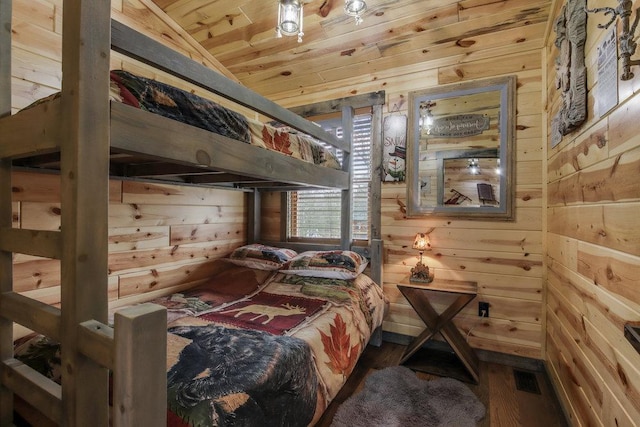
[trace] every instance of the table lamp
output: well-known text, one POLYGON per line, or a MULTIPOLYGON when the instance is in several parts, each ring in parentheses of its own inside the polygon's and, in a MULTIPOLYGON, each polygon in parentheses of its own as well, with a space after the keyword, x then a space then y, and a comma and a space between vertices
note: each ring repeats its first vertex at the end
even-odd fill
POLYGON ((411 282, 429 283, 433 280, 433 276, 430 272, 428 267, 422 263, 423 257, 423 251, 432 249, 431 247, 428 235, 424 233, 417 233, 413 245, 413 249, 419 250, 420 255, 420 259, 414 268, 411 269, 410 283, 411 282))

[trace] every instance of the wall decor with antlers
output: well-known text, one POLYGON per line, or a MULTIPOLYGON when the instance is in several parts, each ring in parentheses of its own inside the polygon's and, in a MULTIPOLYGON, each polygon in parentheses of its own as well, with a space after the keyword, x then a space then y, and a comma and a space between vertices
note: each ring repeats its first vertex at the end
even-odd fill
POLYGON ((622 24, 622 30, 619 39, 620 58, 622 59, 622 71, 621 80, 629 80, 634 77, 634 73, 630 71, 632 66, 640 65, 640 59, 632 60, 631 57, 636 52, 637 44, 634 40, 634 35, 638 25, 640 18, 639 12, 640 8, 635 8, 635 18, 630 26, 630 20, 632 12, 631 8, 633 3, 631 0, 618 0, 618 6, 614 8, 610 7, 603 7, 592 9, 585 9, 589 13, 597 13, 604 12, 604 15, 611 15, 609 21, 605 24, 599 24, 597 28, 607 29, 619 18, 622 24))

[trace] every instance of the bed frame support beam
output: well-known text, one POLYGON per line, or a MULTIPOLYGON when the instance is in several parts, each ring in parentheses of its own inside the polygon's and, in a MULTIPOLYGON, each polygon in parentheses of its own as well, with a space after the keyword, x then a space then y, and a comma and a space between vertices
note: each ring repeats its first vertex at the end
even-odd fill
MULTIPOLYGON (((349 152, 343 152, 342 168, 344 172, 348 172, 350 186, 346 189, 342 190, 341 211, 341 248, 345 250, 350 248, 353 238, 352 226, 353 198, 353 153, 349 152)), ((353 148, 353 121, 355 113, 354 108, 350 106, 342 106, 342 124, 343 133, 342 137, 343 141, 353 148)))
POLYGON ((167 336, 166 327, 167 319, 166 308, 149 302, 121 310, 114 315, 115 329, 94 320, 83 322, 79 334, 81 344, 80 349, 82 353, 113 371, 113 424, 117 426, 158 425, 166 425, 166 416, 167 388, 166 371, 167 361, 166 352, 152 349, 167 349, 167 336), (133 378, 144 378, 144 381, 134 381, 133 378), (136 351, 136 349, 151 350, 153 351, 136 351))
POLYGON ((62 424, 62 391, 60 386, 48 378, 26 365, 16 359, 10 359, 2 362, 1 369, 2 383, 11 388, 18 395, 32 406, 38 409, 43 415, 58 424, 62 424))
POLYGON ((61 249, 61 237, 60 232, 56 231, 35 230, 21 229, 2 227, 0 230, 0 249, 10 252, 14 252, 36 256, 45 257, 53 259, 61 259, 62 252, 61 249))
POLYGON ((5 292, 0 295, 0 310, 5 318, 22 325, 31 330, 45 335, 55 340, 60 340, 61 332, 61 310, 58 308, 19 294, 14 292, 5 292))
POLYGON ((61 120, 61 226, 64 255, 61 261, 61 292, 62 314, 61 358, 63 407, 62 426, 107 426, 109 422, 108 395, 108 370, 81 353, 79 342, 81 323, 93 319, 107 323, 108 277, 107 255, 108 239, 109 113, 110 23, 111 5, 109 0, 64 0, 63 12, 62 63, 63 76, 61 96, 62 115, 61 120))
POLYGON ((0 121, 0 135, 2 135, 2 144, 0 144, 0 157, 11 157, 16 158, 53 152, 58 150, 60 140, 58 131, 60 118, 60 99, 56 99, 48 103, 42 104, 23 111, 19 115, 15 115, 5 120, 0 121))
POLYGON ((249 243, 256 243, 260 239, 261 235, 261 195, 259 190, 255 189, 252 193, 248 195, 249 199, 248 208, 248 222, 247 239, 249 243))
POLYGON ((146 303, 121 310, 115 314, 115 341, 113 397, 113 418, 115 426, 166 426, 167 408, 167 351, 157 351, 167 349, 167 313, 165 308, 156 304, 146 303), (141 349, 145 351, 132 351, 132 349, 141 349))
MULTIPOLYGON (((11 116, 11 42, 12 0, 0 0, 0 117, 11 116)), ((12 219, 11 160, 0 155, 0 227, 12 227, 12 219)), ((13 325, 12 321, 0 315, 0 360, 5 361, 13 357, 13 325)), ((13 268, 12 253, 0 248, 0 292, 12 292, 13 268)), ((4 380, 0 386, 0 425, 4 426, 13 424, 13 393, 10 388, 4 387, 4 380)), ((4 137, 5 133, 0 133, 4 137)))
POLYGON ((81 323, 79 331, 79 350, 85 355, 98 363, 102 366, 109 369, 113 369, 114 363, 114 352, 113 348, 114 344, 114 332, 113 328, 95 320, 91 320, 81 323))
MULTIPOLYGON (((383 104, 376 104, 372 106, 372 164, 370 190, 370 237, 373 241, 382 239, 381 230, 381 223, 382 211, 381 207, 382 191, 382 184, 384 173, 383 163, 384 149, 384 145, 382 140, 383 104)), ((382 278, 381 276, 378 283, 382 285, 382 278)), ((382 264, 379 269, 382 270, 382 264)))
POLYGON ((313 174, 322 169, 323 181, 333 188, 347 188, 349 184, 346 173, 334 169, 317 167, 278 153, 265 150, 259 157, 255 157, 255 148, 247 144, 228 144, 229 139, 195 127, 167 120, 152 113, 119 103, 111 103, 111 148, 124 153, 131 152, 139 154, 143 153, 150 158, 159 159, 169 159, 187 165, 199 165, 203 168, 244 174, 248 177, 255 176, 261 179, 268 176, 272 179, 286 176, 286 181, 303 185, 314 182, 313 174), (167 140, 179 140, 183 146, 176 150, 175 145, 158 143, 167 140), (140 127, 141 122, 158 124, 150 128, 140 127), (313 169, 302 166, 314 166, 313 169), (117 120, 118 126, 113 125, 117 120))

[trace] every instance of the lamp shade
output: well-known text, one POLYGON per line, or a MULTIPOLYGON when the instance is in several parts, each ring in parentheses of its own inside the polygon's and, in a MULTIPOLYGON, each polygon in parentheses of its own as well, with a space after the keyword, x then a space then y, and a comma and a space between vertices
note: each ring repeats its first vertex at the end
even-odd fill
POLYGON ((430 250, 431 248, 430 241, 428 235, 424 233, 417 233, 413 244, 413 249, 419 250, 421 251, 430 250))

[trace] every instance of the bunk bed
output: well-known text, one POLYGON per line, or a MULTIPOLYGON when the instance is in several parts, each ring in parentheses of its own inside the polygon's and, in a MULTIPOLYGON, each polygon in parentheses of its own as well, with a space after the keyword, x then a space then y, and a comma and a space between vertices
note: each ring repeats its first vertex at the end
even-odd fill
MULTIPOLYGON (((14 393, 60 425, 162 425, 166 423, 167 387, 167 308, 157 303, 138 304, 115 313, 110 327, 107 296, 107 238, 108 178, 113 175, 198 185, 225 185, 250 190, 248 242, 256 242, 260 236, 260 192, 266 190, 283 191, 314 187, 342 189, 344 205, 340 249, 349 249, 352 242, 349 224, 351 200, 350 179, 350 151, 352 108, 342 108, 343 139, 338 139, 308 121, 228 79, 111 19, 110 1, 65 0, 63 11, 63 82, 60 96, 11 116, 11 0, 0 0, 0 227, 0 425, 12 425, 14 393), (108 102, 110 50, 135 59, 227 99, 342 150, 342 170, 332 169, 266 150, 116 102, 108 102), (14 166, 60 170, 62 221, 60 231, 12 229, 11 173, 14 166), (12 253, 61 259, 61 308, 52 307, 15 293, 12 284, 12 253), (13 326, 14 322, 61 343, 61 384, 55 383, 13 357, 13 326)), ((371 277, 381 284, 382 245, 377 225, 368 246, 356 249, 370 257, 371 277)))

